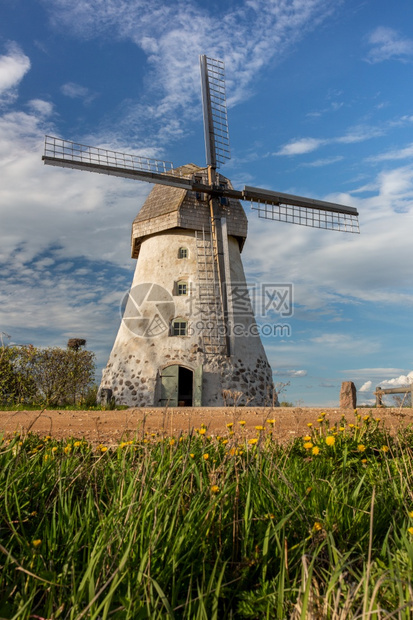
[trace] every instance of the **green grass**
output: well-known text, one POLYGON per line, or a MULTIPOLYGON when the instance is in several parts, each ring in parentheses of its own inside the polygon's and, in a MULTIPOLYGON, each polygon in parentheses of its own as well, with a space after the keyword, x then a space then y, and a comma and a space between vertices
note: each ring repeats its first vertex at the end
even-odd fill
POLYGON ((352 427, 343 422, 331 428, 323 416, 309 431, 309 437, 280 446, 272 434, 272 425, 257 433, 257 443, 247 442, 242 427, 229 429, 226 438, 212 438, 195 431, 193 435, 168 439, 144 435, 113 448, 93 447, 82 440, 62 442, 30 435, 2 441, 0 448, 0 618, 113 618, 117 619, 170 618, 218 619, 227 618, 330 618, 336 620, 363 618, 411 618, 413 606, 413 431, 408 429, 395 438, 387 434, 378 421, 354 419, 352 427))

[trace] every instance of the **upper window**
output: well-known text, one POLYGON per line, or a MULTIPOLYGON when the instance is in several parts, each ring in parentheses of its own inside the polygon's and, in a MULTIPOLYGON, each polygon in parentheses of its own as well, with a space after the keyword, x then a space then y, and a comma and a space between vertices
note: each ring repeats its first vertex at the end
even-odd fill
POLYGON ((187 326, 188 328, 188 324, 186 320, 180 319, 175 319, 172 322, 171 336, 186 336, 188 331, 187 326))
POLYGON ((179 247, 178 258, 180 259, 184 259, 188 258, 188 249, 185 247, 181 247, 180 249, 179 247))
POLYGON ((176 293, 178 296, 187 295, 188 293, 188 283, 185 281, 178 281, 176 284, 176 293))

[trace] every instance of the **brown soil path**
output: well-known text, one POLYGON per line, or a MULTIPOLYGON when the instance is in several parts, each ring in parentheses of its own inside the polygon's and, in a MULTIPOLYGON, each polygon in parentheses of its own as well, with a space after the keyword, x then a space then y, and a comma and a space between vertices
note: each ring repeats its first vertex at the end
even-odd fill
MULTIPOLYGON (((15 432, 26 433, 30 431, 42 436, 49 435, 56 439, 75 438, 84 438, 94 444, 114 445, 121 440, 153 433, 169 436, 187 433, 203 424, 207 426, 207 433, 213 436, 229 434, 228 424, 233 423, 234 430, 242 428, 247 437, 257 436, 256 426, 265 425, 267 419, 274 420, 274 435, 280 441, 285 442, 295 437, 305 435, 308 431, 307 423, 312 422, 316 425, 321 412, 325 412, 328 419, 333 423, 345 415, 348 422, 354 422, 354 410, 311 408, 229 408, 178 408, 165 410, 160 408, 130 409, 119 411, 84 411, 50 410, 38 411, 0 412, 0 432, 9 436, 15 432), (238 425, 241 420, 245 421, 245 426, 238 425)), ((390 430, 395 431, 399 428, 413 423, 413 409, 386 408, 382 409, 363 409, 357 411, 362 416, 370 414, 381 419, 390 430)))

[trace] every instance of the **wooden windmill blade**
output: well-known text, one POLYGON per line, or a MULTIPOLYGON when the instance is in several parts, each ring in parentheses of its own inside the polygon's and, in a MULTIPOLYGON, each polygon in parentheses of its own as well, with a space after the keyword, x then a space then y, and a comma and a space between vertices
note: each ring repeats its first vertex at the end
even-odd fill
POLYGON ((42 158, 45 164, 50 165, 89 171, 97 173, 172 186, 188 190, 192 188, 191 181, 174 173, 173 166, 171 162, 109 150, 92 146, 88 146, 51 136, 45 136, 44 154, 42 158))
POLYGON ((215 169, 221 165, 230 158, 230 150, 225 85, 224 63, 220 60, 210 58, 203 54, 200 59, 201 82, 203 109, 206 161, 207 165, 215 169))
POLYGON ((358 211, 354 207, 283 193, 253 187, 245 186, 242 192, 243 199, 251 202, 252 209, 257 211, 260 218, 273 220, 312 227, 351 233, 359 233, 358 211))

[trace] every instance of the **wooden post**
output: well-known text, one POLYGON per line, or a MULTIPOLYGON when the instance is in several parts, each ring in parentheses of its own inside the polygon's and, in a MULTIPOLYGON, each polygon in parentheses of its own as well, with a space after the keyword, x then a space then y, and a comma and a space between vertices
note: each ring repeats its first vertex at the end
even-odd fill
POLYGON ((383 403, 382 401, 383 395, 383 391, 382 391, 380 386, 378 386, 377 385, 375 394, 376 396, 376 407, 378 408, 383 407, 383 403))

